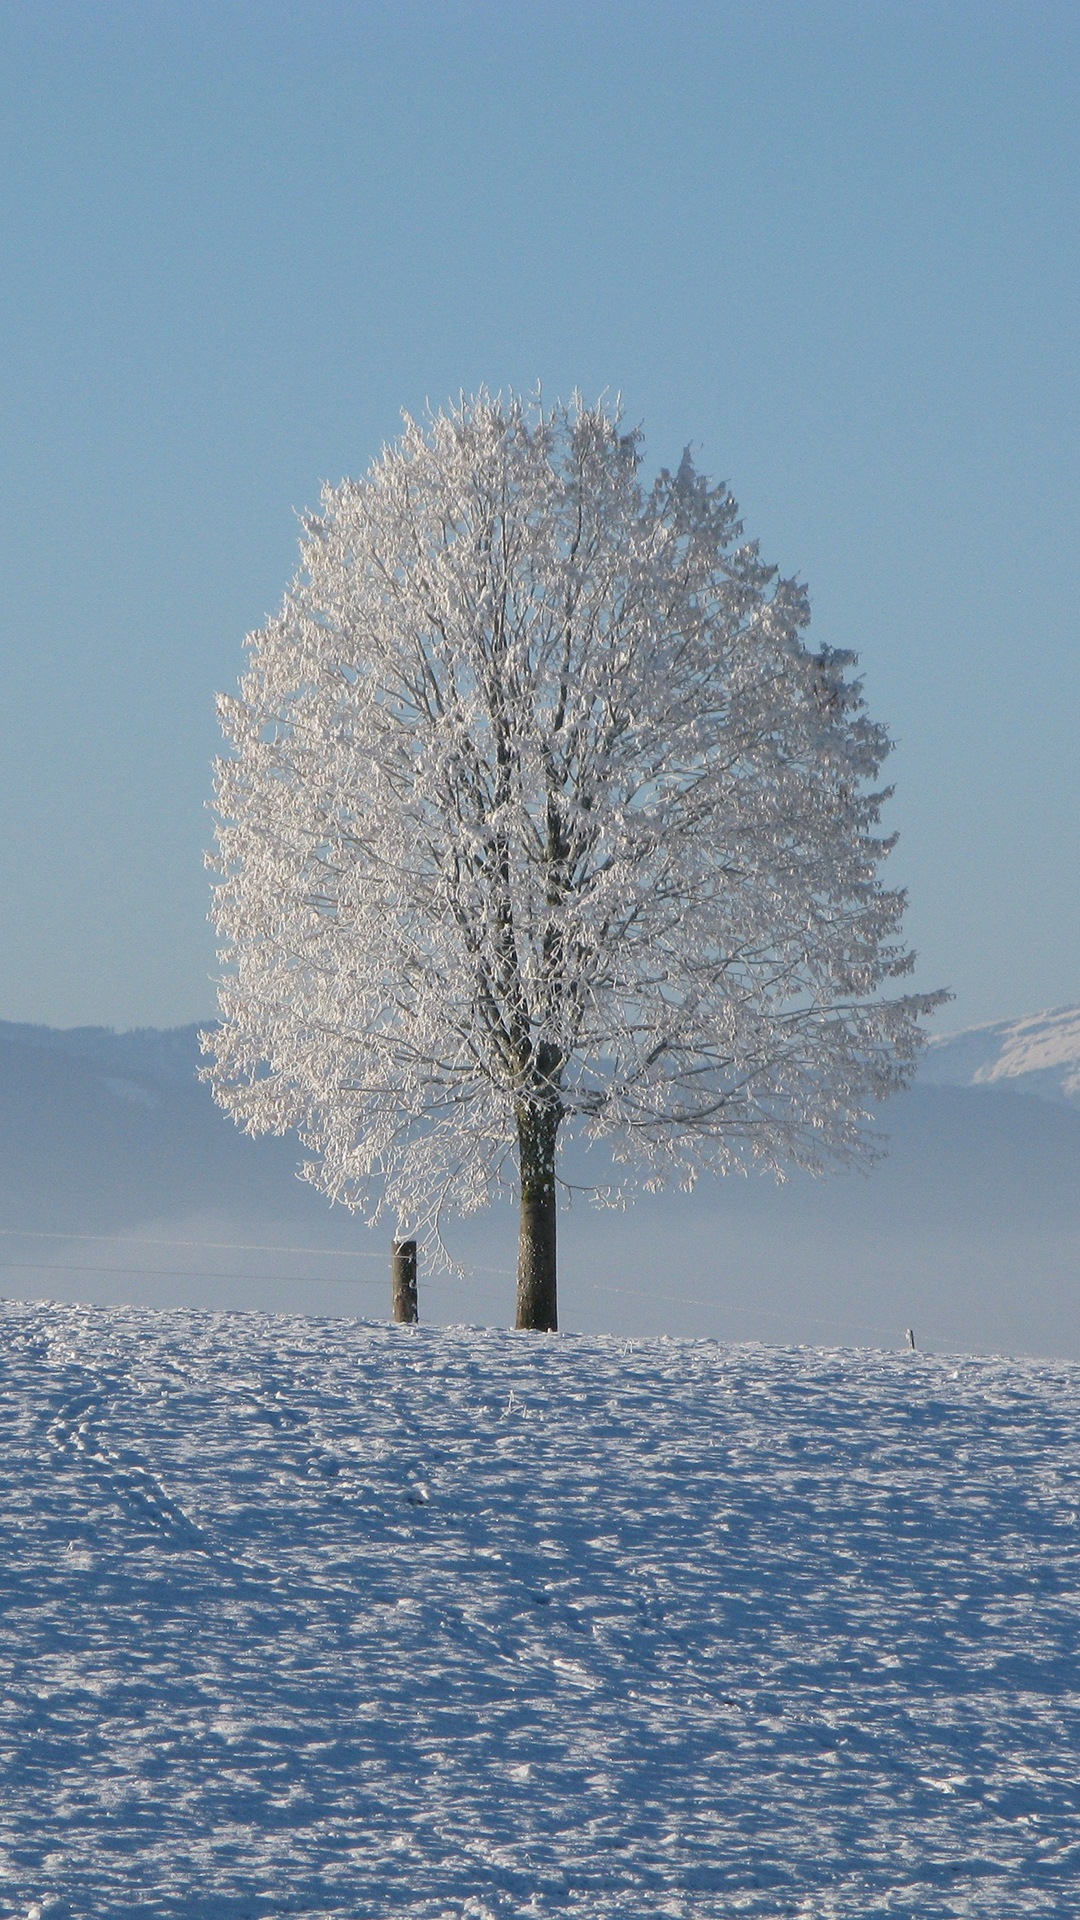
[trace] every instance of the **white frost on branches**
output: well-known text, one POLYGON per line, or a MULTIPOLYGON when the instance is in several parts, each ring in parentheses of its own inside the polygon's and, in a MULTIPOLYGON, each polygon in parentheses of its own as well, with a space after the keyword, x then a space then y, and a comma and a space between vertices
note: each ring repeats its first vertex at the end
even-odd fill
POLYGON ((512 1165, 522 1100, 550 1105, 654 1184, 756 1161, 821 1168, 866 1151, 865 1113, 909 1077, 932 996, 876 997, 880 986, 912 965, 898 939, 903 895, 881 887, 878 773, 890 741, 865 715, 852 654, 805 646, 806 592, 761 563, 725 487, 710 487, 689 460, 642 488, 637 437, 603 406, 529 404, 482 394, 405 431, 362 480, 324 491, 322 515, 306 520, 301 569, 278 616, 254 637, 239 696, 219 701, 231 753, 218 766, 219 855, 215 913, 231 972, 219 990, 223 1025, 205 1038, 215 1096, 249 1132, 298 1130, 313 1155, 305 1174, 337 1201, 374 1204, 422 1230, 482 1204, 512 1165))

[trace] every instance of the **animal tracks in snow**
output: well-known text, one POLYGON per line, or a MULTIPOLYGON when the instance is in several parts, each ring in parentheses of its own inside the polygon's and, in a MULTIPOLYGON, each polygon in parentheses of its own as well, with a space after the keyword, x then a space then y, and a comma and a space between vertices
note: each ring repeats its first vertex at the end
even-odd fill
POLYGON ((99 1437, 96 1424, 108 1399, 103 1387, 77 1393, 60 1407, 47 1428, 46 1440, 55 1455, 94 1475, 99 1485, 125 1503, 134 1516, 152 1526, 173 1546, 201 1552, 210 1550, 204 1532, 165 1491, 156 1474, 132 1453, 122 1457, 99 1437))

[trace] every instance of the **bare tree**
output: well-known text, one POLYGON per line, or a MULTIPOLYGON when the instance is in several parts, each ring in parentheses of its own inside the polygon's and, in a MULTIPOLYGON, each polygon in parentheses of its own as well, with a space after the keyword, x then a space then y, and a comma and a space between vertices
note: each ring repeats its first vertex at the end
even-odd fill
POLYGON ((823 1168, 867 1151, 866 1110, 908 1078, 933 996, 877 997, 912 962, 898 942, 903 895, 881 887, 878 771, 891 743, 864 712, 852 654, 806 647, 807 596, 744 543, 734 500, 696 474, 689 455, 646 490, 639 474, 639 437, 603 406, 533 404, 481 395, 406 431, 361 480, 325 490, 322 515, 306 520, 301 570, 276 618, 254 637, 239 697, 219 701, 232 753, 219 763, 216 922, 227 943, 219 1028, 205 1037, 216 1098, 249 1131, 297 1129, 312 1154, 305 1176, 350 1208, 368 1204, 436 1240, 443 1210, 472 1211, 516 1171, 521 1206, 517 1325, 556 1327, 556 1169, 560 1130, 574 1126, 611 1144, 615 1160, 652 1186, 750 1162, 823 1168))

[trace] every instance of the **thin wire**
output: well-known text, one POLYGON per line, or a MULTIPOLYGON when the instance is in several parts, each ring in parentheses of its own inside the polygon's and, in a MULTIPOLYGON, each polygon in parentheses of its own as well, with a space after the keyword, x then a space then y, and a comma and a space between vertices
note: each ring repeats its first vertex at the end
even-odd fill
MULTIPOLYGON (((20 1262, 0 1265, 0 1275, 28 1272, 49 1272, 92 1275, 107 1278, 117 1275, 152 1278, 176 1278, 195 1281, 208 1280, 241 1281, 277 1286, 353 1286, 372 1287, 382 1284, 373 1278, 336 1275, 328 1277, 209 1272, 192 1272, 188 1270, 154 1269, 106 1266, 94 1267, 64 1263, 38 1263, 20 1262)), ((428 1284, 437 1287, 459 1288, 468 1283, 435 1276, 429 1277, 428 1284)))
POLYGON ((348 1250, 302 1247, 271 1246, 253 1243, 211 1243, 186 1240, 159 1239, 135 1235, 85 1233, 75 1230, 64 1232, 59 1231, 27 1230, 5 1227, 0 1229, 0 1234, 19 1237, 61 1239, 107 1243, 220 1250, 251 1251, 298 1254, 355 1259, 383 1259, 385 1255, 362 1249, 348 1250))
MULTIPOLYGON (((43 1271, 167 1278, 232 1280, 279 1285, 374 1286, 381 1283, 356 1276, 277 1276, 126 1267, 92 1267, 71 1263, 8 1262, 0 1265, 0 1273, 43 1271)), ((248 1251, 358 1259, 383 1259, 384 1255, 360 1249, 352 1250, 274 1246, 251 1243, 214 1243, 54 1231, 0 1228, 0 1234, 38 1239, 43 1238, 208 1250, 248 1251)), ((755 1319, 766 1318, 789 1325, 793 1323, 828 1329, 833 1323, 818 1316, 760 1308, 740 1308, 730 1304, 688 1296, 665 1294, 665 1300, 673 1305, 693 1306, 705 1310, 755 1319)), ((593 1282, 587 1291, 638 1299, 634 1290, 593 1282)), ((459 1290, 468 1282, 429 1274, 425 1284, 459 1290)), ((855 1331, 882 1337, 887 1331, 883 1324, 849 1323, 855 1331)), ((474 1266, 470 1272, 513 1278, 513 1269, 474 1266)))
POLYGON ((381 1284, 374 1279, 336 1275, 325 1280, 309 1276, 277 1276, 262 1274, 207 1272, 195 1273, 185 1270, 103 1266, 97 1267, 68 1263, 11 1262, 0 1266, 0 1273, 43 1272, 78 1273, 111 1277, 115 1275, 188 1279, 193 1280, 231 1280, 282 1285, 346 1285, 375 1286, 381 1284))
MULTIPOLYGON (((178 1247, 197 1250, 230 1251, 250 1251, 349 1259, 385 1260, 386 1255, 364 1249, 345 1250, 307 1247, 267 1245, 256 1243, 211 1243, 199 1241, 151 1238, 137 1235, 109 1235, 67 1231, 26 1230, 0 1226, 0 1235, 34 1238, 63 1239, 126 1246, 178 1247)), ((513 1277, 513 1269, 480 1266, 472 1268, 474 1272, 513 1277)), ((156 1270, 110 1269, 116 1271, 143 1272, 156 1270)), ((93 1268, 72 1270, 98 1271, 93 1268)), ((26 1266, 32 1263, 11 1263, 26 1266)))
MULTIPOLYGON (((320 1277, 210 1272, 195 1273, 183 1270, 103 1266, 91 1267, 70 1263, 41 1263, 19 1262, 0 1265, 0 1274, 14 1274, 22 1272, 46 1272, 75 1273, 108 1277, 115 1275, 131 1277, 240 1281, 277 1286, 377 1286, 380 1282, 355 1276, 320 1277)), ((819 1317, 759 1308, 741 1308, 725 1303, 669 1294, 664 1297, 672 1305, 694 1306, 704 1310, 758 1319, 762 1317, 788 1324, 795 1323, 829 1329, 832 1323, 819 1317)), ((439 1289, 459 1290, 469 1282, 436 1275, 428 1277, 427 1284, 439 1289)), ((639 1297, 630 1289, 595 1283, 589 1290, 635 1299, 639 1297)), ((879 1339, 887 1332, 883 1326, 854 1323, 853 1330, 871 1334, 879 1339)), ((473 1270, 512 1277, 511 1270, 485 1268, 473 1270)), ((185 1245, 197 1246, 204 1243, 186 1242, 153 1242, 148 1244, 185 1245)))

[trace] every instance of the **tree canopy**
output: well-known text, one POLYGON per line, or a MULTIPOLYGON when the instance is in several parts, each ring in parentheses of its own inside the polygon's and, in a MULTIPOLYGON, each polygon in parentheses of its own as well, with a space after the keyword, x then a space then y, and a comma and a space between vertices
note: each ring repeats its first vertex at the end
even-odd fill
POLYGON ((807 646, 808 597, 746 542, 731 493, 698 475, 690 456, 644 485, 639 438, 605 405, 544 405, 482 394, 406 428, 362 479, 324 490, 322 514, 305 520, 301 567, 278 616, 254 636, 239 693, 218 703, 231 752, 219 762, 217 924, 227 943, 211 1077, 217 1099, 250 1131, 297 1129, 311 1153, 304 1173, 332 1197, 435 1236, 444 1212, 476 1209, 508 1178, 522 1193, 518 1324, 555 1326, 555 1192, 559 1132, 569 1126, 607 1143, 628 1177, 653 1185, 752 1162, 822 1168, 867 1152, 866 1113, 909 1077, 920 1041, 919 1020, 942 996, 880 993, 912 966, 899 934, 904 896, 881 885, 880 769, 891 742, 865 712, 854 654, 807 646))

